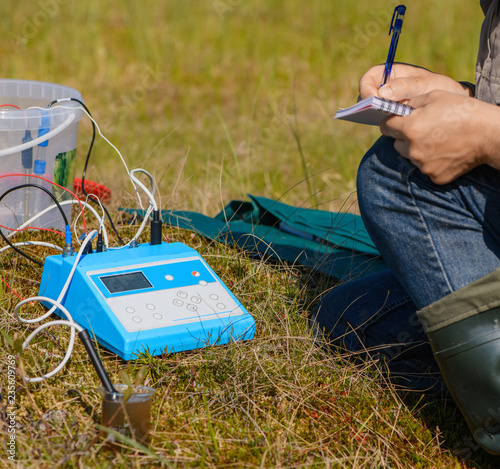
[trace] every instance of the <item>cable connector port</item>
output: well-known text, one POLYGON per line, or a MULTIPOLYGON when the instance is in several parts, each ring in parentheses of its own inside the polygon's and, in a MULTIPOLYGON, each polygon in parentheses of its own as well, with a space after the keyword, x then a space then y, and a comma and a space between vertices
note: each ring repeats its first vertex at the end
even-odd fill
POLYGON ((102 233, 98 233, 98 235, 96 245, 96 253, 99 253, 104 251, 104 246, 103 237, 102 233))
POLYGON ((65 244, 64 249, 63 247, 63 252, 62 256, 64 257, 68 257, 74 255, 75 250, 72 244, 65 244))
POLYGON ((83 254, 92 254, 93 252, 92 240, 90 240, 86 245, 82 253, 83 254))
POLYGON ((151 221, 151 238, 150 245, 158 245, 162 243, 162 222, 159 215, 159 210, 153 210, 153 218, 151 221))
POLYGON ((69 225, 66 225, 65 229, 65 233, 66 241, 63 249, 63 253, 62 256, 64 257, 68 257, 73 255, 75 251, 74 252, 74 248, 72 244, 71 235, 71 231, 69 225))
MULTIPOLYGON (((89 239, 82 252, 82 255, 91 254, 93 253, 92 241, 95 236, 95 231, 94 234, 91 239, 89 239)), ((89 233, 85 232, 79 237, 80 242, 81 241, 85 241, 89 233)))

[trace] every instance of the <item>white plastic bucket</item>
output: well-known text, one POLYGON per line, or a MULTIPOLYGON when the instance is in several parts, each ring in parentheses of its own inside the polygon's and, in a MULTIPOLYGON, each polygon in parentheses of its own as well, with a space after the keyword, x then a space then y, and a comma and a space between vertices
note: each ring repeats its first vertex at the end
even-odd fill
MULTIPOLYGON (((84 115, 79 103, 70 101, 48 107, 49 103, 57 99, 74 98, 83 102, 80 92, 72 88, 56 84, 35 81, 0 79, 0 197, 16 186, 28 183, 38 184, 48 189, 61 201, 71 199, 70 194, 39 179, 29 176, 35 174, 73 190, 74 174, 78 128, 78 122, 84 115), (37 106, 44 109, 29 109, 37 106)), ((33 187, 28 187, 15 190, 5 195, 0 202, 0 225, 15 229, 44 209, 53 204, 51 197, 41 190, 33 187)), ((49 212, 30 224, 30 226, 64 229, 64 221, 58 209, 49 212)), ((69 222, 71 219, 71 205, 66 205, 64 209, 69 222)), ((1 228, 6 235, 12 231, 1 228)))

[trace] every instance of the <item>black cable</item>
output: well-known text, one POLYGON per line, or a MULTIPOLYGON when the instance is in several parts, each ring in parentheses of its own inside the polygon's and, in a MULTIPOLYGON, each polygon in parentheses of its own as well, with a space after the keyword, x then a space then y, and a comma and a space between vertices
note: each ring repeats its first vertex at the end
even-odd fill
MULTIPOLYGON (((66 226, 69 226, 69 222, 65 213, 56 197, 49 190, 42 186, 36 184, 30 183, 26 183, 10 188, 0 196, 0 203, 5 196, 14 191, 22 188, 31 187, 42 190, 48 194, 53 200, 57 207, 61 213, 64 220, 66 226)), ((12 244, 9 240, 4 234, 0 228, 0 235, 8 245, 18 253, 30 261, 35 263, 41 267, 43 267, 43 264, 22 251, 12 244)))
POLYGON ((50 196, 59 210, 64 220, 65 225, 69 226, 69 222, 65 212, 57 199, 54 194, 46 188, 40 185, 32 183, 25 183, 20 185, 12 187, 3 193, 0 197, 0 203, 5 196, 14 191, 23 188, 28 187, 32 187, 43 190, 45 192, 50 196))
POLYGON ((92 364, 94 367, 103 386, 107 392, 113 395, 117 400, 117 392, 115 388, 114 388, 95 347, 92 342, 88 330, 84 329, 82 331, 78 332, 78 334, 85 347, 92 364))
POLYGON ((15 251, 19 254, 24 257, 28 260, 40 266, 41 267, 43 267, 43 264, 30 256, 19 249, 10 242, 6 237, 1 229, 0 230, 0 234, 1 236, 8 245, 15 251))
MULTIPOLYGON (((94 122, 91 118, 91 120, 93 131, 92 138, 89 147, 82 174, 81 182, 81 186, 83 194, 92 202, 97 205, 100 203, 98 202, 88 195, 85 189, 85 181, 86 173, 91 154, 95 140, 96 134, 96 127, 94 122)), ((107 217, 114 232, 123 246, 125 243, 118 232, 108 211, 102 202, 100 205, 104 211, 107 217)), ((79 103, 87 112, 91 116, 90 112, 86 105, 80 100, 76 98, 70 98, 70 100, 79 103)), ((49 103, 47 107, 50 107, 59 102, 55 100, 49 103)))

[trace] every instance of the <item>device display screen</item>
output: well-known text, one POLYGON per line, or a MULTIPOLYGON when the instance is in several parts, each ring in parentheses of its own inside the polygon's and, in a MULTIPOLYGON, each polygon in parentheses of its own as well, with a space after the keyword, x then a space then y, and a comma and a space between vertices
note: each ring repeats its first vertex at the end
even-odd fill
POLYGON ((142 289, 151 288, 152 284, 148 280, 142 272, 133 272, 131 273, 121 274, 99 277, 108 290, 111 294, 142 289))

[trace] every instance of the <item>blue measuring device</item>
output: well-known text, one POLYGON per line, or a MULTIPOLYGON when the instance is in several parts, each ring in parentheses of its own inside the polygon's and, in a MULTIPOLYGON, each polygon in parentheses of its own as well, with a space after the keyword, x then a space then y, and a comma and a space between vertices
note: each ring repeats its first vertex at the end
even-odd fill
MULTIPOLYGON (((66 294, 61 303, 67 308, 76 322, 86 329, 104 346, 126 360, 137 358, 138 354, 146 352, 157 355, 199 348, 253 338, 255 331, 255 323, 253 318, 197 251, 181 243, 163 243, 158 245, 142 244, 132 248, 113 249, 100 253, 87 254, 81 257, 66 294)), ((77 257, 57 255, 46 257, 38 295, 57 300, 77 257)), ((62 313, 56 310, 56 314, 64 318, 62 313)))

